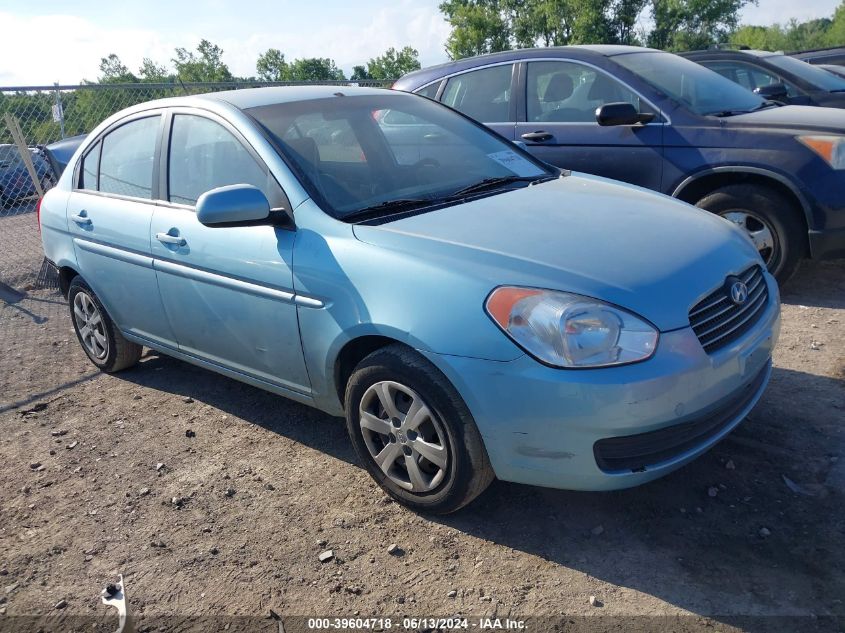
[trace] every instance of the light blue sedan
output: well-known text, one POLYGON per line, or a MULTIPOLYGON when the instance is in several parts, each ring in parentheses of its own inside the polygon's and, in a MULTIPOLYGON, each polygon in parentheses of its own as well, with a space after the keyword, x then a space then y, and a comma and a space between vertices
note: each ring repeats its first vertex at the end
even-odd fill
POLYGON ((552 168, 463 115, 422 97, 377 89, 311 87, 243 90, 150 102, 114 114, 89 136, 39 210, 45 254, 58 268, 78 338, 92 362, 107 373, 126 369, 138 361, 144 346, 321 409, 331 415, 345 416, 351 440, 366 469, 391 496, 425 512, 452 512, 478 496, 493 479, 570 489, 603 490, 633 486, 666 474, 707 450, 740 423, 765 390, 780 322, 778 289, 746 235, 722 218, 646 190, 552 168))

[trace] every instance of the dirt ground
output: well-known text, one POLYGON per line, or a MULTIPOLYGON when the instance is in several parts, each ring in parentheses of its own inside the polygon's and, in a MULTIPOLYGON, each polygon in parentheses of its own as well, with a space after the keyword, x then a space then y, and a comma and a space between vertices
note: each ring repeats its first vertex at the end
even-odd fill
MULTIPOLYGON (((45 629, 92 630, 91 618, 111 614, 99 601, 99 590, 123 573, 132 612, 140 618, 212 616, 203 630, 222 630, 237 621, 226 616, 312 615, 327 616, 449 616, 535 618, 529 630, 651 630, 845 631, 845 435, 845 262, 805 264, 783 292, 783 329, 770 388, 745 423, 701 459, 662 480, 631 490, 609 493, 575 493, 495 482, 472 506, 450 517, 421 517, 388 500, 358 465, 341 420, 181 362, 149 353, 138 367, 113 377, 97 373, 79 348, 62 301, 44 292, 0 312, 0 630, 14 630, 32 615, 45 629), (335 558, 322 564, 317 555, 330 548, 335 558)), ((172 619, 156 630, 177 629, 172 619)))

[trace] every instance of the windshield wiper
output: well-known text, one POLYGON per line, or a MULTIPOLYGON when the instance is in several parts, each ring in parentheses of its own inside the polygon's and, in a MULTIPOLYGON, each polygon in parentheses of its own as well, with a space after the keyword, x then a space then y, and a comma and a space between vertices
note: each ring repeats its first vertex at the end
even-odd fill
POLYGON ((775 106, 779 107, 784 105, 776 101, 766 100, 749 110, 725 110, 708 113, 707 115, 721 118, 750 113, 761 110, 766 108, 775 106))
POLYGON ((743 114, 747 114, 750 110, 722 110, 724 111, 711 112, 706 115, 722 118, 743 114))
POLYGON ((775 101, 771 100, 766 100, 748 112, 758 111, 770 107, 781 107, 785 104, 775 101))
POLYGON ((532 183, 541 180, 545 177, 541 175, 528 177, 524 176, 513 176, 493 177, 487 178, 458 190, 449 195, 450 199, 458 198, 468 194, 474 193, 491 189, 503 185, 519 182, 527 182, 532 183))
POLYGON ((343 216, 343 220, 360 219, 365 219, 382 215, 414 209, 434 204, 440 200, 433 198, 401 198, 386 201, 354 211, 343 216))

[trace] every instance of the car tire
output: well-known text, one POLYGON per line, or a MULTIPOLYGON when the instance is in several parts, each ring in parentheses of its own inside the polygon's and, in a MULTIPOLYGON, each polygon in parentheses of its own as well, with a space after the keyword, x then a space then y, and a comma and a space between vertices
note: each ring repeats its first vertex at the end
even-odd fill
POLYGON ((79 341, 86 354, 95 366, 107 373, 117 372, 133 366, 140 360, 143 347, 126 340, 119 331, 94 292, 78 275, 69 283, 68 300, 72 322, 79 341))
POLYGON ((345 403, 347 427, 353 446, 370 475, 394 499, 413 510, 435 514, 446 514, 462 508, 484 491, 495 477, 480 434, 466 404, 445 376, 432 364, 416 352, 403 345, 395 344, 378 350, 363 359, 353 371, 346 386, 345 403))
POLYGON ((722 187, 710 193, 697 202, 696 206, 719 215, 738 224, 751 238, 767 265, 769 272, 782 284, 792 277, 806 251, 806 230, 794 204, 779 192, 765 186, 738 184, 722 187))

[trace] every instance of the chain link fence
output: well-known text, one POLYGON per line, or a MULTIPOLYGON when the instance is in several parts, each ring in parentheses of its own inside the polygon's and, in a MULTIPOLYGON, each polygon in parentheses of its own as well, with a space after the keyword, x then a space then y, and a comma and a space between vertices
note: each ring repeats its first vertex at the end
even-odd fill
MULTIPOLYGON (((264 82, 100 84, 0 87, 0 409, 31 398, 24 373, 31 370, 20 361, 38 345, 57 347, 73 340, 64 302, 44 261, 36 213, 37 203, 44 192, 54 185, 79 141, 105 118, 129 106, 155 99, 256 87, 318 84, 322 85, 388 87, 391 81, 264 82)), ((67 368, 57 361, 38 370, 55 372, 58 381, 72 378, 78 367, 67 377, 67 368)))

